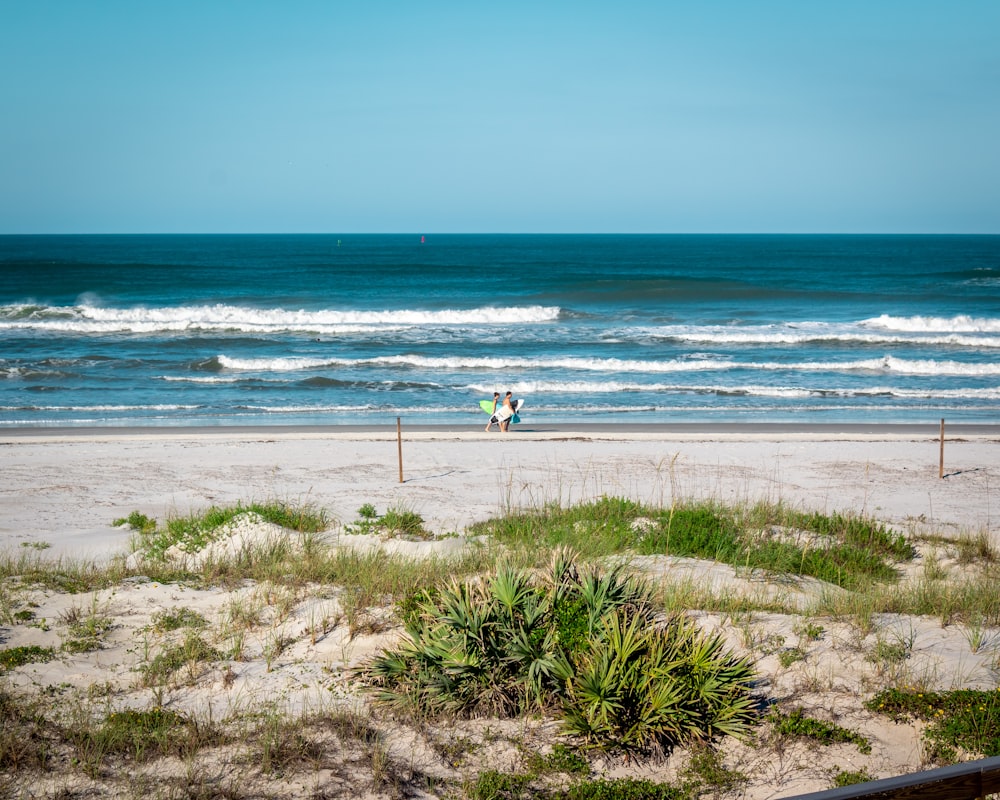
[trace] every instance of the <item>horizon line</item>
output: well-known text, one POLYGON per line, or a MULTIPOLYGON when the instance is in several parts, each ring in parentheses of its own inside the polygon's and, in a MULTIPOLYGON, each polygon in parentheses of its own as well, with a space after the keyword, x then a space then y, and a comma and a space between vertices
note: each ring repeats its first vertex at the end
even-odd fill
POLYGON ((1000 236, 1000 232, 978 231, 969 232, 937 231, 910 232, 900 231, 822 231, 800 232, 766 231, 704 231, 696 232, 674 231, 455 231, 276 231, 242 231, 75 231, 43 232, 0 232, 0 237, 26 236, 415 236, 649 236, 851 236, 855 237, 874 236, 1000 236))

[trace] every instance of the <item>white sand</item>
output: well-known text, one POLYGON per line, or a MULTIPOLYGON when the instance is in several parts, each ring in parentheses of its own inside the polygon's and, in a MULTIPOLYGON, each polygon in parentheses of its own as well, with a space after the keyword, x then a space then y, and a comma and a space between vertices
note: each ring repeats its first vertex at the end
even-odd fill
MULTIPOLYGON (((997 517, 998 438, 992 431, 946 441, 944 478, 938 478, 939 441, 932 436, 887 430, 871 432, 763 432, 750 429, 716 433, 657 430, 484 434, 438 430, 404 431, 402 484, 395 431, 101 432, 0 436, 0 549, 15 553, 43 547, 42 556, 101 559, 127 551, 130 533, 111 524, 135 509, 157 519, 233 502, 278 499, 321 506, 342 523, 354 522, 361 504, 415 511, 437 533, 462 532, 466 525, 512 509, 612 495, 668 506, 672 499, 713 498, 728 503, 779 501, 805 510, 857 512, 874 516, 907 533, 1000 535, 997 517)), ((349 638, 335 586, 281 609, 281 590, 251 585, 232 592, 164 586, 138 581, 83 597, 37 589, 17 598, 18 608, 34 608, 36 624, 0 624, 1 647, 35 644, 59 648, 69 635, 69 618, 95 610, 115 621, 100 650, 18 668, 1 679, 23 691, 98 693, 100 707, 146 707, 155 702, 186 713, 220 719, 238 711, 274 706, 293 714, 360 702, 343 671, 391 640, 392 632, 349 638), (158 693, 138 685, 138 672, 170 639, 149 626, 157 613, 180 607, 196 610, 217 630, 234 602, 261 607, 260 623, 247 636, 245 658, 158 693)), ((829 787, 832 765, 885 777, 922 768, 919 726, 893 724, 862 709, 862 699, 905 673, 931 688, 994 687, 1000 630, 981 630, 983 646, 973 653, 970 630, 935 619, 884 616, 866 633, 847 621, 821 620, 822 638, 805 642, 800 615, 757 614, 742 620, 700 613, 702 626, 722 629, 733 647, 754 656, 767 697, 861 732, 873 741, 873 753, 863 757, 854 746, 782 745, 781 752, 726 743, 726 764, 751 776, 742 790, 747 798, 771 798, 829 787), (909 643, 910 658, 893 669, 865 657, 879 641, 909 643), (801 645, 807 657, 789 666, 780 665, 780 652, 801 645)), ((387 743, 394 757, 449 782, 480 768, 516 769, 517 747, 481 744, 470 764, 450 766, 426 747, 434 725, 419 736, 387 727, 387 743)), ((709 562, 649 557, 635 563, 654 577, 688 578, 736 592, 808 598, 816 586, 773 584, 709 562)), ((333 792, 327 774, 246 777, 222 753, 207 767, 219 782, 248 781, 247 792, 298 797, 311 791, 333 792)), ((674 779, 685 757, 680 753, 666 764, 641 766, 606 763, 602 774, 674 779)), ((33 792, 94 788, 81 773, 48 776, 33 792)), ((491 723, 491 731, 552 740, 543 723, 491 723)), ((480 736, 482 720, 436 729, 443 740, 480 736)), ((460 538, 407 546, 416 551, 461 546, 460 538)), ((255 534, 244 527, 228 544, 239 547, 255 534)), ((357 777, 362 797, 371 778, 357 777)))
POLYGON ((943 533, 988 531, 994 535, 1000 524, 999 483, 993 473, 1000 465, 997 435, 975 435, 945 441, 945 478, 939 478, 939 441, 934 437, 892 433, 843 434, 785 433, 676 434, 672 432, 557 434, 403 431, 403 483, 399 482, 399 456, 395 431, 351 433, 264 430, 244 433, 187 433, 0 436, 0 546, 45 541, 53 554, 95 557, 126 549, 129 535, 110 523, 136 509, 157 519, 238 501, 279 499, 317 504, 343 523, 354 521, 358 507, 371 502, 381 514, 389 507, 417 512, 435 533, 460 532, 469 524, 516 507, 536 507, 552 501, 568 504, 603 494, 669 506, 672 498, 713 498, 726 502, 769 500, 817 511, 847 511, 870 514, 907 530, 918 527, 943 533))

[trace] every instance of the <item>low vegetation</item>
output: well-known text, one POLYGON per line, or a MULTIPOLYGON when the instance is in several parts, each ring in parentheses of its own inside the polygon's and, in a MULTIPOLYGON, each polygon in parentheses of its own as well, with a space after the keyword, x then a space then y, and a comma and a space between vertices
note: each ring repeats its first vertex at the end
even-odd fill
POLYGON ((789 712, 775 711, 769 719, 776 733, 783 736, 807 739, 825 745, 840 743, 850 743, 856 745, 861 754, 870 754, 872 749, 869 740, 857 733, 833 723, 808 716, 800 707, 789 712))
POLYGON ((929 756, 935 763, 948 764, 961 760, 960 754, 980 754, 985 757, 1000 756, 1000 690, 988 691, 964 689, 945 692, 922 691, 911 688, 892 687, 881 690, 865 703, 866 708, 877 713, 887 715, 896 720, 917 719, 927 723, 923 737, 929 748, 929 756))
POLYGON ((255 514, 265 521, 299 533, 314 533, 328 529, 329 520, 325 512, 312 506, 299 506, 280 501, 265 502, 239 503, 230 507, 211 506, 208 510, 170 518, 164 527, 159 527, 155 522, 139 512, 134 512, 125 518, 115 520, 113 524, 117 526, 127 525, 136 533, 138 540, 136 549, 142 550, 147 557, 163 559, 167 550, 173 546, 187 552, 197 552, 213 541, 218 531, 235 519, 249 513, 255 514))
POLYGON ((355 535, 377 535, 384 538, 400 538, 410 540, 429 540, 436 537, 425 528, 423 517, 411 510, 396 508, 390 508, 381 516, 372 504, 365 504, 357 510, 357 521, 345 526, 345 533, 355 535))
POLYGON ((27 645, 4 649, 0 649, 0 670, 10 670, 25 664, 49 661, 55 657, 55 651, 51 648, 46 648, 35 645, 27 645))
POLYGON ((509 716, 545 709, 560 718, 565 730, 593 748, 632 755, 667 752, 682 741, 710 741, 722 735, 743 735, 751 728, 756 716, 751 691, 753 672, 750 662, 727 651, 720 636, 702 635, 691 621, 681 616, 661 619, 653 605, 651 588, 619 566, 606 571, 593 567, 579 567, 567 551, 558 550, 548 571, 541 576, 503 564, 485 580, 452 584, 425 594, 406 625, 406 637, 399 647, 379 655, 359 673, 383 704, 418 715, 509 716))
POLYGON ((893 581, 899 576, 897 563, 913 558, 914 550, 903 536, 870 519, 855 516, 807 514, 771 504, 761 504, 745 509, 731 509, 704 502, 658 510, 621 498, 605 498, 568 508, 552 505, 541 510, 512 514, 474 526, 471 532, 487 535, 508 546, 527 548, 567 546, 591 559, 629 551, 641 555, 659 554, 710 559, 738 567, 814 577, 843 588, 858 589, 880 581, 893 581))
MULTIPOLYGON (((51 630, 57 647, 23 646, 0 649, 0 783, 62 772, 107 782, 134 783, 133 796, 144 794, 142 764, 182 763, 184 775, 158 776, 151 796, 239 797, 256 792, 196 767, 200 756, 213 751, 265 782, 320 771, 350 788, 362 781, 376 794, 389 797, 424 795, 505 800, 528 797, 573 800, 688 800, 742 791, 750 777, 717 746, 732 735, 751 748, 794 742, 870 755, 873 741, 801 706, 766 708, 765 684, 757 684, 755 659, 773 655, 783 670, 809 673, 813 649, 846 621, 857 630, 857 656, 882 683, 864 706, 870 714, 921 722, 928 761, 938 765, 981 755, 1000 755, 1000 692, 961 690, 935 693, 904 685, 913 641, 878 630, 879 613, 922 614, 964 626, 970 654, 1000 645, 1000 559, 983 536, 935 542, 965 573, 946 580, 947 567, 928 559, 921 577, 900 583, 901 570, 914 556, 913 542, 869 518, 805 513, 772 503, 731 509, 709 502, 654 508, 616 497, 591 502, 508 514, 472 527, 469 545, 450 558, 407 559, 377 551, 332 546, 324 537, 332 522, 322 509, 280 502, 238 504, 158 522, 137 511, 115 523, 131 527, 142 570, 121 559, 109 564, 48 560, 36 549, 0 556, 0 624, 51 630), (195 718, 164 701, 184 687, 229 686, 248 666, 270 672, 296 637, 315 643, 339 627, 347 649, 356 637, 396 628, 401 636, 349 672, 330 676, 330 693, 364 689, 383 716, 334 709, 301 717, 255 707, 223 720, 195 718), (179 601, 143 622, 129 685, 29 687, 14 680, 47 661, 98 658, 120 623, 97 596, 136 579, 175 587, 179 601), (734 594, 691 583, 641 579, 630 570, 630 558, 649 554, 723 561, 745 575, 810 576, 843 590, 822 594, 804 611, 779 599, 734 594), (290 541, 192 565, 167 557, 171 548, 194 554, 222 535, 225 526, 248 512, 286 529, 290 541), (401 725, 425 738, 442 729, 436 751, 463 776, 445 779, 418 769, 388 746, 386 730, 401 725), (686 755, 672 781, 606 780, 598 767, 622 759, 649 764, 681 747, 686 755), (455 735, 455 725, 514 720, 519 725, 553 724, 544 741, 527 744, 515 733, 455 735), (765 641, 753 629, 753 616, 765 612, 801 614, 791 643, 765 641), (232 589, 230 604, 210 619, 182 603, 185 587, 232 589), (691 611, 720 612, 742 634, 743 650, 727 645, 741 637, 701 630, 691 611), (317 612, 302 633, 283 627, 297 606, 335 597, 336 612, 317 612), (45 620, 29 592, 86 595, 45 620), (482 756, 503 735, 520 755, 501 770, 482 756)), ((434 538, 416 512, 365 505, 341 532, 413 539, 434 538)), ((868 768, 827 770, 831 787, 873 778, 868 768)))

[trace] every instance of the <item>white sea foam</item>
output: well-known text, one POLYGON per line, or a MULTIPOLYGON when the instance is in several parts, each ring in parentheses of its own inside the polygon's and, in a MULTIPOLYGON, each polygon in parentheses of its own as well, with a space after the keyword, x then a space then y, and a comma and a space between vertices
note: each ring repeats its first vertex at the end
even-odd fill
MULTIPOLYGON (((862 387, 816 387, 764 385, 728 385, 644 383, 615 381, 515 381, 506 387, 517 395, 586 397, 591 395, 614 394, 708 394, 726 396, 748 396, 790 399, 814 397, 841 397, 846 398, 887 397, 960 400, 965 399, 993 400, 1000 399, 1000 387, 948 389, 928 388, 915 389, 886 386, 862 387)), ((484 395, 492 392, 492 387, 483 383, 460 387, 484 395)))
POLYGON ((864 320, 859 324, 869 327, 893 331, 901 331, 923 333, 1000 333, 1000 319, 959 315, 951 317, 934 317, 918 316, 900 317, 883 314, 878 317, 864 320))
POLYGON ((221 367, 228 370, 263 372, 276 371, 281 372, 313 369, 346 364, 349 361, 334 359, 316 359, 295 357, 273 358, 231 358, 220 354, 216 359, 221 367))
POLYGON ((944 326, 931 330, 914 325, 909 328, 892 329, 876 325, 869 320, 853 325, 840 325, 818 322, 789 323, 778 325, 738 326, 721 325, 691 326, 676 325, 626 329, 612 334, 626 340, 650 338, 674 340, 702 344, 731 345, 796 345, 824 342, 851 344, 889 345, 894 344, 925 346, 929 345, 980 348, 1000 348, 1000 335, 989 335, 1000 332, 1000 327, 992 330, 988 324, 981 325, 983 330, 950 330, 944 326))
POLYGON ((626 360, 613 358, 566 358, 472 357, 436 358, 407 354, 362 359, 285 357, 246 359, 219 355, 216 360, 223 369, 260 372, 280 372, 339 367, 392 366, 454 371, 487 369, 516 371, 557 369, 609 373, 634 373, 655 374, 739 370, 757 371, 822 372, 833 373, 840 372, 875 371, 909 375, 948 376, 987 376, 1000 375, 1000 362, 962 362, 951 360, 912 360, 886 356, 879 358, 846 361, 764 362, 742 362, 726 358, 676 359, 661 361, 626 360))
POLYGON ((0 406, 0 410, 10 412, 27 410, 53 412, 116 412, 143 411, 166 411, 193 410, 201 407, 197 405, 181 404, 118 405, 110 404, 97 404, 95 405, 51 405, 45 406, 39 405, 27 406, 0 406))
POLYGON ((523 307, 482 307, 470 309, 426 310, 407 309, 393 310, 314 310, 266 309, 222 304, 197 306, 120 308, 86 304, 69 307, 30 307, 20 305, 0 307, 0 328, 44 330, 87 333, 127 332, 142 333, 197 330, 254 332, 297 331, 327 334, 365 333, 375 327, 385 331, 407 326, 478 325, 517 325, 555 321, 561 312, 558 307, 531 306, 523 307))

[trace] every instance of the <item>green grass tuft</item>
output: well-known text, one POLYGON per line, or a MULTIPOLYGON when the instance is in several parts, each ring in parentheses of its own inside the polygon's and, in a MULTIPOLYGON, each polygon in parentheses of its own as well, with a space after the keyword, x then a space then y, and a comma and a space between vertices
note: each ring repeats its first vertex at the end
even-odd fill
POLYGON ((980 754, 984 757, 1000 756, 1000 690, 988 691, 965 689, 943 692, 927 692, 896 688, 889 688, 877 693, 864 706, 871 711, 887 715, 896 720, 914 718, 928 723, 923 735, 928 745, 928 756, 937 763, 948 764, 957 760, 959 751, 980 754))
POLYGON ((169 548, 176 546, 187 552, 198 552, 214 540, 217 530, 239 516, 251 512, 258 514, 263 520, 300 533, 315 533, 328 529, 330 522, 326 512, 311 506, 294 505, 281 501, 274 500, 265 502, 237 503, 233 506, 224 507, 212 506, 206 510, 168 519, 164 527, 144 525, 137 530, 139 537, 139 549, 149 558, 162 560, 169 548))
POLYGON ((0 650, 0 667, 4 670, 10 670, 29 663, 42 663, 52 660, 55 656, 54 648, 47 648, 34 645, 26 645, 0 650))
POLYGON ((841 743, 854 743, 862 754, 870 754, 872 749, 869 740, 860 734, 832 723, 806 716, 802 709, 797 709, 786 714, 776 710, 770 715, 769 720, 773 725, 776 733, 786 736, 808 739, 826 745, 841 743))
POLYGON ((796 512, 774 504, 760 504, 747 510, 731 509, 704 502, 680 504, 668 509, 649 508, 621 498, 604 498, 568 508, 548 506, 540 510, 508 515, 471 526, 470 533, 490 535, 509 547, 527 548, 568 546, 588 559, 630 551, 644 555, 664 554, 711 559, 739 567, 814 577, 853 590, 875 582, 892 582, 900 576, 894 563, 911 559, 915 552, 903 537, 871 519, 839 514, 824 515, 796 512), (777 528, 803 532, 813 541, 806 544, 760 534, 777 528))

